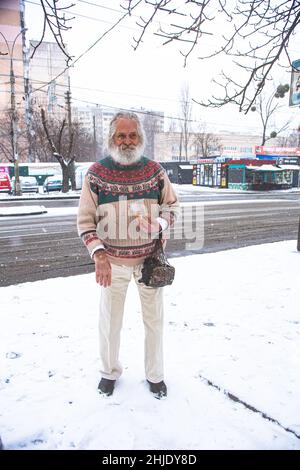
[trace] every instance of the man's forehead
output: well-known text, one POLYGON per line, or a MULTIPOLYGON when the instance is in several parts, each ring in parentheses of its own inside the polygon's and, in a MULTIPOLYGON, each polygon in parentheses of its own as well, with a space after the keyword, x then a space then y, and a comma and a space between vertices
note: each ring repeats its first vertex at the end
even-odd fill
POLYGON ((123 129, 137 130, 137 123, 135 120, 126 118, 119 118, 116 122, 116 130, 119 131, 123 129))

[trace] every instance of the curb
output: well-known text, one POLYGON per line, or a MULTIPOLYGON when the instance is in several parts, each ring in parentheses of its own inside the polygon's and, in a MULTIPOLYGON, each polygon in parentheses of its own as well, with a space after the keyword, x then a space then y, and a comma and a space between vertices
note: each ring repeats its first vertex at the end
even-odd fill
POLYGON ((36 215, 46 213, 48 212, 45 206, 32 206, 31 205, 30 210, 26 211, 20 207, 19 207, 13 206, 15 207, 7 208, 6 212, 5 209, 0 210, 0 217, 15 216, 19 216, 36 215))
POLYGON ((66 200, 79 199, 80 197, 80 195, 76 196, 76 195, 72 196, 52 196, 36 197, 34 198, 18 196, 13 196, 13 199, 7 198, 1 198, 0 196, 0 201, 4 202, 21 201, 34 201, 53 200, 63 200, 68 199, 66 200))

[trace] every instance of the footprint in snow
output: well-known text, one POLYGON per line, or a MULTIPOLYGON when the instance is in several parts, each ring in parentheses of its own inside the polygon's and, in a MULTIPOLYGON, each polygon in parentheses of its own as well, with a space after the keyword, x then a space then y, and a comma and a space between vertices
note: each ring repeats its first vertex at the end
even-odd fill
POLYGON ((6 354, 6 358, 9 359, 15 359, 21 357, 22 355, 21 353, 13 352, 9 352, 7 353, 6 354))

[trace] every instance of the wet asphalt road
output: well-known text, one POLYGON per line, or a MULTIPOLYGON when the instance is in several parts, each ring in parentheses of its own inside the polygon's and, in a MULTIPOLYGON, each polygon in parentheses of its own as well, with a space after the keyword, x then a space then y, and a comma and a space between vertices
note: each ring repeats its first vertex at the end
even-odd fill
MULTIPOLYGON (((226 194, 226 198, 217 191, 198 195, 193 194, 187 190, 182 190, 180 200, 189 202, 182 206, 182 216, 171 231, 166 253, 171 257, 184 256, 236 248, 250 245, 297 238, 300 209, 300 194, 296 193, 250 194, 226 194), (204 206, 194 205, 191 199, 204 201, 204 206)), ((78 237, 76 227, 76 215, 51 215, 51 209, 48 214, 32 216, 6 217, 0 218, 0 285, 5 286, 30 281, 92 272, 94 268, 85 248, 78 237)), ((79 199, 71 200, 23 201, 1 202, 2 206, 42 204, 49 208, 64 207, 76 207, 79 199)))

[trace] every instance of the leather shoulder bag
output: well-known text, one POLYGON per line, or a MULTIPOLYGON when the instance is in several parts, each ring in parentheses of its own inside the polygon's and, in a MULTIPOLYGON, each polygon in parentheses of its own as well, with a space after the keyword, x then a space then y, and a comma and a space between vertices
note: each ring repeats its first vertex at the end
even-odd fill
POLYGON ((175 273, 175 268, 169 263, 164 251, 162 241, 161 234, 160 232, 159 237, 156 241, 155 250, 153 254, 145 259, 143 265, 142 271, 142 276, 139 282, 143 283, 147 286, 155 288, 171 285, 174 279, 175 273))

